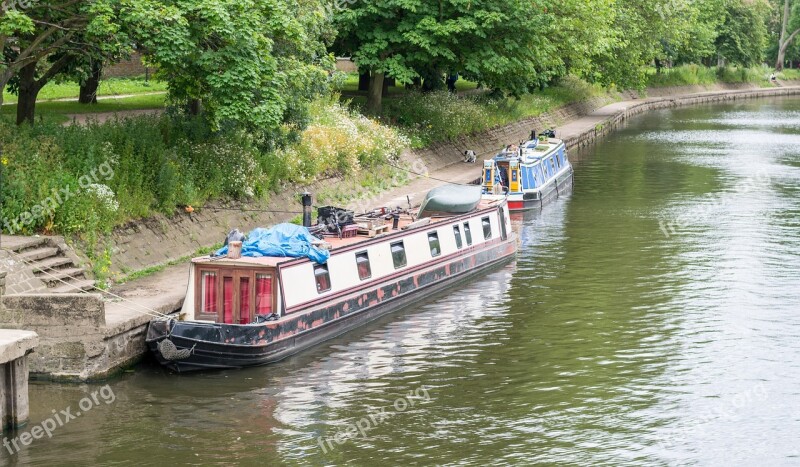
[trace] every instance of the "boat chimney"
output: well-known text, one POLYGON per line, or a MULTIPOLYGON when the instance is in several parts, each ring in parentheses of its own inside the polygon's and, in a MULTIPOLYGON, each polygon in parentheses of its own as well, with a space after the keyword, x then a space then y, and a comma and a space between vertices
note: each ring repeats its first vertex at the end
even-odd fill
POLYGON ((398 229, 400 216, 399 212, 395 211, 392 216, 393 217, 392 230, 396 230, 398 229))
POLYGON ((307 190, 302 193, 303 218, 303 227, 311 227, 311 216, 312 200, 312 196, 307 190))

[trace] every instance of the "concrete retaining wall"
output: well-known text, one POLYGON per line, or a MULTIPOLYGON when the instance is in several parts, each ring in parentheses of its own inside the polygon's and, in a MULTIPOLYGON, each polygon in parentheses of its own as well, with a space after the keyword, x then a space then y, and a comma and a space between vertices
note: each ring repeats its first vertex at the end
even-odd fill
POLYGON ((800 86, 759 89, 745 89, 699 93, 686 96, 663 97, 643 100, 639 103, 625 107, 618 112, 610 115, 599 123, 594 128, 565 139, 565 143, 569 149, 580 148, 591 144, 620 126, 630 117, 653 110, 700 104, 769 97, 774 97, 800 95, 800 86))
POLYGON ((120 369, 137 361, 145 352, 144 335, 147 325, 138 323, 135 327, 128 329, 117 326, 110 330, 106 325, 105 303, 98 294, 34 294, 28 295, 5 295, 0 308, 0 327, 8 329, 21 329, 35 331, 39 336, 39 345, 34 353, 27 358, 31 377, 69 381, 83 381, 89 379, 101 379, 111 375, 120 369))

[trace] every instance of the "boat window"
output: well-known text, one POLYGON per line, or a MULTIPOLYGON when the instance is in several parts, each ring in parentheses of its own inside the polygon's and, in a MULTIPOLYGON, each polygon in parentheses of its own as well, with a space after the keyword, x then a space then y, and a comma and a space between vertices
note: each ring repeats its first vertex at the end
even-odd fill
POLYGON ((466 222, 463 224, 464 228, 464 233, 467 245, 467 246, 471 246, 472 244, 472 237, 469 222, 466 222))
POLYGON ((365 280, 371 278, 371 267, 367 250, 362 252, 356 253, 356 261, 359 277, 361 280, 365 280))
POLYGON ((201 274, 201 306, 200 310, 202 313, 217 314, 217 272, 203 271, 201 274))
POLYGON ((501 235, 501 239, 506 241, 507 237, 506 222, 505 211, 503 207, 502 207, 500 208, 499 209, 499 220, 501 235))
POLYGON ((256 274, 255 278, 256 282, 255 299, 255 313, 258 315, 264 315, 264 316, 272 314, 273 308, 272 276, 268 274, 256 274))
POLYGON ((557 155, 553 157, 553 159, 555 162, 555 166, 556 168, 560 168, 561 164, 558 155, 557 155))
POLYGON ((403 241, 398 242, 390 244, 391 252, 395 269, 401 268, 407 265, 407 260, 403 241))
POLYGON ((484 238, 487 240, 491 238, 492 235, 491 228, 490 218, 488 216, 481 219, 484 234, 484 238))
POLYGON ((428 233, 428 239, 431 255, 433 257, 439 256, 441 253, 441 248, 438 233, 434 231, 428 233))
POLYGON ((330 276, 327 264, 318 264, 314 266, 314 272, 316 283, 317 289, 319 293, 325 292, 331 290, 330 276))
POLYGON ((460 229, 459 225, 454 225, 453 228, 456 244, 458 249, 461 249, 463 245, 460 229))

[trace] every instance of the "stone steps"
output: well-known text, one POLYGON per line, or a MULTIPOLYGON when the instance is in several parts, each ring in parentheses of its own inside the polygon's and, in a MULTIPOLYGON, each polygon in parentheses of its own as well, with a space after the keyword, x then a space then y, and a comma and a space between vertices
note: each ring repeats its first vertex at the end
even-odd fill
POLYGON ((73 265, 72 259, 58 256, 54 256, 49 258, 37 261, 34 268, 34 272, 43 271, 49 272, 53 269, 68 265, 73 265))
POLYGON ((29 263, 52 257, 58 255, 59 251, 58 248, 52 247, 35 247, 35 248, 27 250, 21 253, 18 253, 19 257, 24 261, 29 263))
POLYGON ((71 281, 67 284, 59 283, 59 286, 50 288, 48 292, 55 293, 80 293, 85 291, 89 291, 93 289, 95 285, 95 281, 86 279, 83 280, 71 281))
POLYGON ((12 237, 13 241, 4 243, 3 247, 15 253, 19 259, 25 262, 32 272, 33 276, 40 281, 40 289, 30 291, 38 293, 77 293, 84 291, 92 290, 95 284, 93 280, 87 279, 86 271, 74 262, 72 258, 66 256, 59 246, 59 242, 47 237, 12 237))
POLYGON ((38 276, 41 280, 50 286, 55 287, 63 285, 63 281, 69 282, 71 279, 82 280, 86 279, 84 268, 70 267, 69 268, 65 268, 50 270, 47 271, 38 276))

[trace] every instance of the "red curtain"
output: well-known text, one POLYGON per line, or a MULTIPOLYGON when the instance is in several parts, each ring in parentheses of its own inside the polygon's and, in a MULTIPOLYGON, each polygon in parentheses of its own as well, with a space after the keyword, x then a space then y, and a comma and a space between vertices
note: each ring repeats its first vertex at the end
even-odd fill
POLYGON ((249 291, 249 278, 241 278, 240 283, 240 315, 239 324, 248 324, 250 321, 250 317, 249 300, 250 296, 249 291))
POLYGON ((213 273, 203 273, 202 291, 203 301, 202 311, 205 313, 216 313, 216 288, 217 276, 213 273))
POLYGON ((234 301, 233 292, 233 278, 229 277, 225 277, 223 280, 223 322, 226 324, 233 324, 233 299, 234 301))
POLYGON ((364 280, 370 277, 371 275, 370 265, 368 261, 360 261, 357 265, 359 275, 360 279, 364 280))
POLYGON ((268 315, 272 313, 272 278, 269 276, 256 275, 256 315, 268 315))

